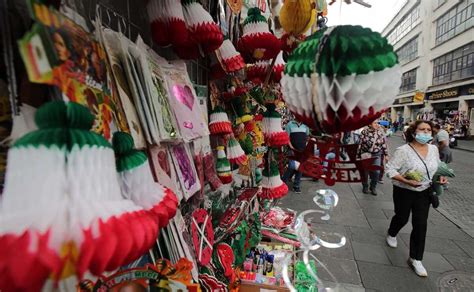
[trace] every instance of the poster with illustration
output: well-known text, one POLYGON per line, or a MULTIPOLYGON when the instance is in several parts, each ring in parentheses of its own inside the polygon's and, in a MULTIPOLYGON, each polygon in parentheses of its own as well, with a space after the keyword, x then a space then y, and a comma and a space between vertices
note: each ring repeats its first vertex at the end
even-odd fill
POLYGON ((178 61, 168 62, 162 69, 166 78, 169 93, 168 97, 178 125, 179 131, 183 139, 187 142, 206 135, 209 135, 208 127, 198 101, 192 84, 187 73, 186 64, 181 60, 178 61))
POLYGON ((188 144, 181 144, 175 145, 170 147, 171 152, 171 156, 174 163, 176 172, 178 177, 185 200, 187 200, 197 192, 200 190, 201 186, 195 167, 189 146, 188 144))
POLYGON ((156 178, 157 182, 170 189, 175 193, 180 202, 183 198, 183 194, 180 188, 179 182, 176 174, 174 164, 171 157, 168 147, 164 146, 150 146, 149 149, 149 155, 152 169, 156 178))
POLYGON ((86 32, 79 26, 53 8, 48 7, 35 1, 30 1, 29 5, 32 16, 36 21, 31 31, 26 34, 19 42, 20 53, 25 64, 29 78, 32 82, 48 84, 58 87, 65 100, 79 103, 87 106, 96 117, 93 130, 110 140, 113 132, 119 130, 128 131, 128 127, 120 101, 113 94, 112 77, 109 70, 105 51, 101 44, 94 40, 93 36, 86 32))
POLYGON ((124 112, 130 131, 135 143, 135 148, 141 149, 146 146, 144 134, 138 116, 137 112, 133 103, 133 99, 124 71, 124 67, 121 62, 120 57, 120 43, 116 32, 106 28, 103 28, 101 32, 102 42, 107 53, 114 81, 116 86, 118 97, 123 107, 124 112))

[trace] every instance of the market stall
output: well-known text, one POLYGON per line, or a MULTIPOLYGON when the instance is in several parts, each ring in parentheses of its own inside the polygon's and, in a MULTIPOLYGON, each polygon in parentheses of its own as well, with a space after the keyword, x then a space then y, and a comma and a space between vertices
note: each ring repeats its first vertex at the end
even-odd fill
POLYGON ((340 133, 362 127, 380 116, 393 101, 399 87, 400 71, 394 50, 380 34, 359 26, 326 27, 327 1, 285 1, 276 15, 273 1, 231 1, 157 0, 141 1, 138 10, 147 12, 146 32, 130 18, 131 2, 127 1, 127 16, 99 1, 83 11, 84 6, 67 3, 51 7, 39 1, 25 1, 31 24, 18 40, 4 39, 2 45, 11 58, 20 57, 22 61, 3 64, 6 69, 4 108, 10 108, 14 130, 4 144, 9 146, 4 188, 0 203, 0 291, 122 291, 126 288, 144 291, 257 291, 264 289, 283 291, 313 291, 326 286, 318 277, 319 262, 312 252, 320 248, 337 248, 345 245, 345 237, 335 233, 324 239, 304 218, 311 214, 330 220, 330 211, 338 205, 339 196, 329 188, 316 191, 308 211, 298 214, 292 210, 276 207, 276 201, 288 194, 288 186, 280 179, 287 159, 298 160, 301 172, 310 177, 323 179, 328 186, 341 182, 361 182, 361 171, 372 169, 372 159, 356 157, 357 145, 339 145, 340 133), (316 134, 303 150, 286 155, 290 137, 283 127, 293 116, 310 127, 316 134), (44 100, 30 105, 24 93, 16 91, 15 68, 23 73, 29 87, 42 86, 44 100), (342 162, 339 156, 343 152, 349 157, 342 162))

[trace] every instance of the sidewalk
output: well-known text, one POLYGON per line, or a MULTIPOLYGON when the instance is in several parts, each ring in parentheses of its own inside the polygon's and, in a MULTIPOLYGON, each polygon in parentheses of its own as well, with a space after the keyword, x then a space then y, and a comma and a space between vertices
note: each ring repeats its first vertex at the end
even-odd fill
MULTIPOLYGON (((342 291, 438 291, 441 287, 448 291, 456 290, 469 291, 474 290, 474 239, 453 224, 437 211, 431 208, 429 218, 425 252, 423 263, 429 274, 429 278, 420 278, 407 266, 409 238, 412 226, 410 222, 402 229, 398 237, 398 246, 395 250, 387 246, 385 242, 385 237, 393 211, 391 183, 386 179, 384 184, 378 184, 378 196, 366 195, 361 192, 361 185, 340 183, 330 188, 339 194, 339 203, 333 212, 331 220, 327 222, 321 220, 317 217, 313 217, 312 224, 314 230, 321 235, 323 231, 332 232, 337 232, 346 236, 347 242, 345 246, 339 249, 333 249, 321 248, 314 253, 320 261, 324 263, 342 286, 342 291)), ((282 207, 287 207, 299 212, 309 209, 318 209, 312 200, 316 189, 329 188, 321 182, 303 181, 302 186, 303 194, 290 193, 278 203, 282 207)), ((330 279, 326 272, 321 268, 317 271, 323 280, 329 281, 330 279)))

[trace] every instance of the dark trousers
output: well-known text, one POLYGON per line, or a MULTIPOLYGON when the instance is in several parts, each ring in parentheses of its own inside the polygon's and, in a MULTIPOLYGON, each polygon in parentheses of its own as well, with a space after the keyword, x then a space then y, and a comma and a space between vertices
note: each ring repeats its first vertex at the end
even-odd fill
MULTIPOLYGON (((369 171, 365 170, 362 173, 362 184, 365 188, 369 186, 369 175, 370 177, 370 189, 375 189, 379 180, 380 180, 380 170, 369 171)), ((373 164, 374 165, 380 166, 382 162, 382 154, 380 153, 379 153, 372 154, 372 157, 375 157, 373 164)))
POLYGON ((291 160, 290 159, 287 169, 282 177, 283 182, 288 185, 288 181, 294 176, 293 187, 295 189, 299 189, 300 187, 300 182, 302 177, 302 173, 297 170, 296 169, 295 161, 291 160))
POLYGON ((412 225, 413 229, 410 238, 410 258, 422 261, 424 252, 427 226, 427 222, 430 205, 429 194, 428 190, 420 192, 413 191, 395 186, 393 188, 393 198, 395 210, 395 214, 392 218, 388 232, 390 236, 395 237, 398 233, 407 223, 411 212, 412 214, 412 225))

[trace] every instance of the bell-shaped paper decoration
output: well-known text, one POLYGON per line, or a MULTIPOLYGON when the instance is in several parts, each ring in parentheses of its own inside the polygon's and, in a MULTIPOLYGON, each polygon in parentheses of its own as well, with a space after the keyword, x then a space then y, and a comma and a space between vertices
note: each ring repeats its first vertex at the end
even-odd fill
POLYGON ((190 34, 190 40, 201 48, 204 54, 211 53, 218 49, 223 44, 223 35, 219 26, 214 21, 211 16, 202 6, 197 0, 182 0, 185 21, 190 34))
POLYGON ((220 47, 216 52, 222 66, 225 72, 230 73, 237 72, 245 67, 245 63, 242 57, 239 52, 237 52, 234 46, 230 40, 226 38, 220 47))
POLYGON ((223 184, 228 184, 232 182, 232 175, 230 163, 227 158, 226 155, 224 146, 218 146, 217 149, 217 156, 216 167, 217 175, 223 184))
POLYGON ((173 218, 176 213, 178 205, 178 201, 175 194, 169 189, 155 182, 153 178, 146 154, 144 152, 134 149, 134 142, 132 136, 124 132, 116 132, 113 137, 113 144, 117 159, 117 169, 122 187, 122 191, 124 196, 145 209, 151 211, 155 214, 159 226, 164 227, 168 224, 169 220, 173 218))
POLYGON ((165 1, 159 0, 150 0, 147 5, 147 11, 150 23, 151 23, 151 34, 154 41, 158 46, 167 46, 171 44, 170 35, 168 29, 169 26, 166 17, 164 6, 165 1))
POLYGON ((147 5, 148 14, 151 25, 151 30, 153 39, 158 45, 163 46, 171 44, 175 46, 180 46, 184 44, 188 41, 189 34, 187 29, 183 12, 183 8, 180 0, 150 0, 147 5))
POLYGON ((111 145, 101 136, 89 131, 95 118, 84 106, 70 102, 54 101, 43 106, 36 112, 36 122, 39 129, 20 138, 9 151, 5 190, 3 194, 0 209, 0 291, 39 291, 48 277, 53 276, 56 280, 76 274, 79 279, 87 270, 96 275, 113 270, 136 259, 148 250, 154 244, 158 231, 157 223, 151 213, 144 210, 130 200, 123 199, 115 169, 115 159, 111 145))
POLYGON ((266 18, 261 13, 260 9, 256 7, 248 9, 248 15, 243 24, 243 35, 239 40, 238 45, 238 49, 243 55, 245 59, 252 60, 267 60, 275 58, 281 49, 281 43, 269 30, 268 24, 266 18))
POLYGON ((317 17, 316 11, 315 9, 314 0, 286 0, 280 10, 279 18, 281 25, 285 32, 295 36, 303 34, 310 29, 317 17))
POLYGON ((281 82, 283 96, 289 109, 294 113, 297 119, 313 128, 321 128, 328 133, 336 133, 360 128, 377 118, 384 109, 392 104, 401 84, 401 72, 397 57, 388 41, 378 33, 359 26, 343 25, 320 30, 311 36, 296 49, 289 58, 281 82), (320 44, 322 37, 327 37, 326 41, 320 44))
POLYGON ((280 52, 279 55, 278 55, 273 68, 273 80, 277 83, 279 83, 282 77, 285 65, 286 64, 283 58, 283 52, 280 52))
POLYGON ((246 69, 246 79, 253 82, 255 84, 260 84, 264 83, 266 76, 268 68, 270 65, 270 61, 257 61, 256 63, 248 65, 246 69))
POLYGON ((227 75, 222 66, 215 55, 210 55, 210 69, 209 76, 210 80, 217 80, 225 78, 227 75))
POLYGON ((278 147, 288 145, 289 141, 289 137, 287 132, 282 129, 282 121, 281 116, 275 109, 275 104, 269 104, 263 118, 262 125, 262 129, 265 139, 266 145, 273 147, 278 147))
POLYGON ((210 119, 209 128, 211 134, 216 135, 222 135, 231 134, 232 132, 232 126, 231 122, 230 122, 227 114, 223 109, 222 107, 218 106, 217 106, 210 115, 210 119))
POLYGON ((294 36, 287 33, 286 33, 280 38, 282 49, 284 52, 291 53, 299 44, 305 40, 305 35, 302 35, 294 36))
POLYGON ((244 151, 239 143, 235 138, 236 137, 230 137, 227 143, 227 157, 230 162, 231 163, 235 163, 240 165, 246 163, 247 161, 247 157, 244 151))
POLYGON ((288 188, 286 184, 282 181, 280 177, 280 173, 276 162, 273 161, 266 165, 263 171, 262 182, 261 180, 262 191, 259 196, 263 199, 276 199, 280 198, 284 196, 288 193, 288 188))

